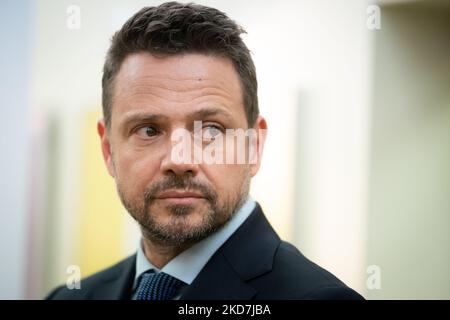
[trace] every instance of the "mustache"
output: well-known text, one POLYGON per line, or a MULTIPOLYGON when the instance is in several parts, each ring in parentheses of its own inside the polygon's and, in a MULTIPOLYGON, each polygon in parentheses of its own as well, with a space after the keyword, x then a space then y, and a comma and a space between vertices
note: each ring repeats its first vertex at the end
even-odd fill
POLYGON ((158 194, 166 190, 171 189, 180 189, 198 192, 208 201, 212 203, 216 202, 217 198, 217 193, 208 185, 204 183, 197 181, 189 176, 171 176, 155 183, 148 188, 146 190, 144 194, 145 202, 149 205, 156 199, 158 194))

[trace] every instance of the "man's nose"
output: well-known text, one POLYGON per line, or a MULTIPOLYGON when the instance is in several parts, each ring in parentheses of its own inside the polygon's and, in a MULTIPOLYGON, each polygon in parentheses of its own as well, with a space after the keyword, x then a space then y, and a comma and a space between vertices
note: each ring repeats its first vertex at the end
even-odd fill
POLYGON ((194 149, 199 147, 196 146, 190 133, 186 132, 183 135, 176 138, 171 137, 171 141, 168 141, 168 148, 166 149, 166 153, 161 163, 161 170, 164 175, 174 175, 180 176, 187 175, 196 176, 199 170, 199 162, 197 159, 198 150, 194 149))

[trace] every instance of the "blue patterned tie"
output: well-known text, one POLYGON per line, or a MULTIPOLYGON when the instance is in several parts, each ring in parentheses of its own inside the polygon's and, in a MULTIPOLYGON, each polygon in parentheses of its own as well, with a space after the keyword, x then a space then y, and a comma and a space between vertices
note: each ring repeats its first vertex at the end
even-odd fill
POLYGON ((156 273, 152 271, 143 274, 140 280, 136 295, 136 300, 167 300, 171 299, 175 296, 177 292, 179 287, 185 283, 163 272, 156 273))

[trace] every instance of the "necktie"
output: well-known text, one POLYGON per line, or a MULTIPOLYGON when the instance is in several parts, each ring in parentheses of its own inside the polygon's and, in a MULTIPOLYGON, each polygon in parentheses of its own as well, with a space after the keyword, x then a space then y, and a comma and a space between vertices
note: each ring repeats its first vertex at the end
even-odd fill
POLYGON ((178 288, 185 283, 163 272, 156 273, 152 271, 143 274, 140 280, 136 295, 136 300, 168 300, 173 298, 177 292, 178 288))

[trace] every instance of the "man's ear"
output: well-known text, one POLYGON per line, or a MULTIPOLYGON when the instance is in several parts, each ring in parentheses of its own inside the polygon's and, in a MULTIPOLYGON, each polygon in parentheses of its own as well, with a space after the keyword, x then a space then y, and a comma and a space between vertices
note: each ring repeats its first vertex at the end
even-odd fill
POLYGON ((261 116, 258 116, 253 127, 253 128, 256 132, 256 139, 255 143, 256 155, 255 153, 256 158, 254 162, 253 160, 250 165, 251 167, 251 176, 253 177, 258 171, 260 167, 261 163, 263 150, 267 133, 267 124, 265 118, 261 116))
POLYGON ((115 177, 114 167, 113 162, 111 148, 110 138, 108 134, 108 129, 107 129, 103 119, 102 119, 97 122, 97 130, 100 137, 101 143, 101 147, 104 160, 109 173, 112 177, 115 177))

